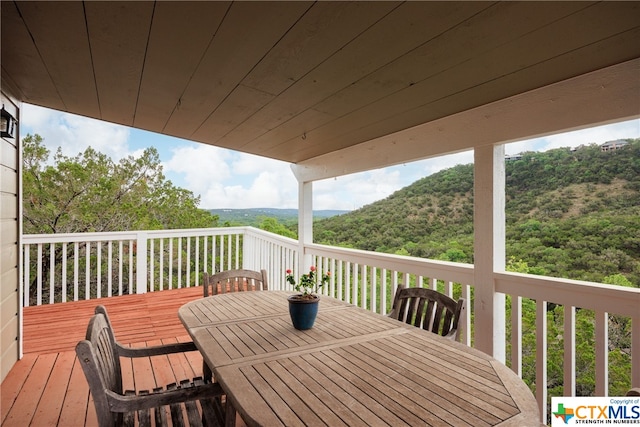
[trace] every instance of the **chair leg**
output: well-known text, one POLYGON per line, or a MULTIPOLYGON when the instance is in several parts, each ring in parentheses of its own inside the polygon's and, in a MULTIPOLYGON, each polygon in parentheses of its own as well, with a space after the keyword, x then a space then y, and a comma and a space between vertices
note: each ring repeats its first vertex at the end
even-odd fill
POLYGON ((236 423, 236 411, 234 406, 231 401, 227 396, 226 400, 225 411, 225 427, 235 427, 236 423))
POLYGON ((206 382, 212 382, 212 372, 211 370, 205 361, 203 359, 203 378, 205 381, 206 382))

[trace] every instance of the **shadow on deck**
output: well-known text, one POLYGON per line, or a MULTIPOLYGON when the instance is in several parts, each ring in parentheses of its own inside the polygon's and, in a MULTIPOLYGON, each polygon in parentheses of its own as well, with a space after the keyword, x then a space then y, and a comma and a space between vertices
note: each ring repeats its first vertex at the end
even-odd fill
MULTIPOLYGON (((202 288, 195 287, 135 295, 30 307, 24 308, 24 356, 12 369, 2 383, 0 393, 0 424, 5 427, 78 426, 97 426, 96 414, 85 377, 75 355, 75 344, 84 338, 87 325, 96 305, 101 304, 106 307, 113 324, 118 341, 135 347, 189 341, 189 337, 177 316, 178 308, 189 301, 202 297, 202 288)), ((124 388, 150 389, 182 379, 202 376, 202 357, 198 352, 144 358, 122 364, 124 388)), ((238 425, 244 425, 238 417, 238 425)))

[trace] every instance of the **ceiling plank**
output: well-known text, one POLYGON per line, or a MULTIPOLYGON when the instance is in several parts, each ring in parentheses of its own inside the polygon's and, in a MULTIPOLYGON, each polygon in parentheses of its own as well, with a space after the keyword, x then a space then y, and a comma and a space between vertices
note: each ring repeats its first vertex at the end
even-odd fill
MULTIPOLYGON (((561 19, 554 15, 554 21, 547 25, 542 21, 537 23, 535 32, 530 29, 523 35, 454 67, 354 111, 306 134, 311 143, 295 156, 298 160, 314 156, 327 149, 312 152, 308 147, 321 143, 333 149, 341 149, 358 141, 362 142, 375 137, 386 131, 406 128, 517 94, 523 87, 529 90, 640 56, 640 46, 629 33, 623 33, 629 29, 640 30, 638 23, 634 18, 634 6, 631 2, 626 9, 596 6, 580 10, 561 19), (591 19, 596 20, 598 16, 606 18, 605 23, 615 19, 620 24, 616 26, 593 24, 593 30, 587 34, 577 31, 576 27, 591 19), (540 40, 559 39, 554 46, 540 45, 540 40), (566 37, 578 33, 583 37, 566 37)), ((285 140, 283 148, 291 153, 291 145, 285 140)), ((273 157, 275 150, 264 152, 273 157)), ((461 39, 472 39, 469 34, 461 39)), ((350 105, 344 100, 341 105, 350 105)))
POLYGON ((180 108, 176 110, 165 127, 166 133, 192 139, 194 134, 198 134, 198 129, 218 107, 228 95, 291 27, 292 23, 299 19, 312 4, 305 2, 234 2, 230 8, 200 64, 194 73, 190 83, 182 96, 180 108))
POLYGON ((130 126, 134 125, 134 116, 139 94, 139 90, 154 8, 154 2, 85 2, 86 16, 97 87, 102 119, 112 122, 130 126))
MULTIPOLYGON (((241 87, 250 87, 274 96, 264 98, 264 104, 252 103, 253 110, 246 106, 234 104, 241 98, 232 95, 227 98, 192 137, 199 139, 204 139, 225 145, 220 139, 264 107, 271 109, 267 104, 348 43, 398 5, 393 2, 377 2, 373 3, 355 2, 316 2, 252 70, 243 80, 236 90, 247 91, 241 87), (232 112, 243 111, 245 114, 232 116, 232 112)), ((252 129, 251 134, 256 130, 255 123, 247 125, 252 129)), ((288 105, 287 110, 292 106, 288 105)))
POLYGON ((134 126, 144 129, 163 130, 175 108, 181 108, 180 99, 192 77, 192 72, 196 69, 229 7, 230 2, 214 1, 216 2, 160 2, 156 3, 140 87, 140 92, 135 115, 134 126))
POLYGON ((15 43, 2 45, 0 50, 1 58, 0 62, 1 68, 2 87, 3 91, 6 85, 11 85, 11 92, 23 100, 33 98, 35 103, 39 101, 31 95, 41 94, 40 99, 51 99, 62 108, 62 104, 57 95, 54 87, 42 63, 38 53, 19 13, 15 3, 3 5, 2 12, 2 25, 0 25, 0 40, 6 40, 10 37, 15 38, 15 43), (34 86, 41 86, 48 89, 41 92, 34 90, 34 86))
POLYGON ((251 142, 262 135, 253 133, 251 129, 258 129, 272 130, 306 109, 311 107, 402 56, 424 43, 425 39, 435 37, 447 28, 455 27, 488 5, 481 2, 443 2, 431 3, 428 8, 419 2, 406 2, 391 12, 333 55, 278 97, 278 99, 246 121, 220 141, 224 144, 224 138, 230 138, 242 147, 260 152, 261 148, 251 142))
POLYGON ((314 181, 467 150, 476 147, 511 142, 608 123, 640 118, 637 95, 640 91, 640 58, 570 79, 473 109, 446 117, 337 151, 329 153, 292 165, 292 170, 300 182, 314 181))
MULTIPOLYGON (((36 60, 27 65, 36 69, 44 67, 50 78, 46 79, 55 82, 55 91, 64 109, 71 112, 95 117, 100 115, 88 45, 83 4, 79 2, 26 2, 18 4, 20 11, 30 35, 38 46, 37 50, 41 63, 39 67, 36 60), (53 13, 60 14, 59 19, 51 20, 45 18, 53 13), (82 32, 78 33, 77 28, 82 28, 82 32)), ((48 84, 34 89, 31 100, 26 102, 37 102, 37 98, 41 96, 47 96, 48 84)))

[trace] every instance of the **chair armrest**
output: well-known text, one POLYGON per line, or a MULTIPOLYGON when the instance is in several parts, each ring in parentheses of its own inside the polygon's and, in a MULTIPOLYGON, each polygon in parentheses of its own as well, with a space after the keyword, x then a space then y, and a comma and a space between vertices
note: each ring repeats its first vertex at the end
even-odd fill
POLYGON ((626 394, 626 396, 640 396, 640 387, 636 387, 629 390, 626 394))
POLYGON ((137 348, 125 347, 118 343, 116 343, 118 349, 118 353, 120 356, 133 358, 138 357, 145 357, 169 354, 193 351, 199 351, 193 342, 185 342, 183 343, 179 343, 162 345, 137 348))
POLYGON ((121 395, 110 390, 105 391, 111 412, 128 412, 154 408, 170 404, 205 399, 210 399, 224 395, 223 389, 219 383, 211 383, 192 387, 181 388, 174 390, 162 391, 150 394, 136 395, 121 395))
POLYGON ((458 341, 458 332, 460 332, 456 329, 452 330, 448 333, 449 334, 444 335, 444 337, 453 341, 458 341))

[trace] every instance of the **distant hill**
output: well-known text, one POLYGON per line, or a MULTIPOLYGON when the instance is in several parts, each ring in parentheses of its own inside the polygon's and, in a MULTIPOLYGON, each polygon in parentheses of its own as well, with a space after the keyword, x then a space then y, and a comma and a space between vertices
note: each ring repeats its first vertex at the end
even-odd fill
MULTIPOLYGON (((620 275, 640 288, 640 139, 630 140, 628 145, 614 151, 602 151, 599 145, 582 146, 576 149, 562 148, 541 152, 526 152, 506 162, 506 220, 507 258, 529 273, 601 282, 606 278, 621 279, 620 275)), ((419 180, 384 199, 346 214, 317 221, 314 225, 314 242, 381 252, 468 263, 473 263, 473 164, 455 166, 419 180)))
MULTIPOLYGON (((242 226, 246 225, 255 226, 259 225, 264 217, 275 218, 279 222, 286 225, 296 224, 298 219, 298 209, 258 208, 252 209, 210 209, 209 212, 219 217, 219 223, 223 225, 227 224, 235 226, 242 226)), ((345 210, 317 210, 313 212, 314 219, 328 218, 350 212, 345 210)))

